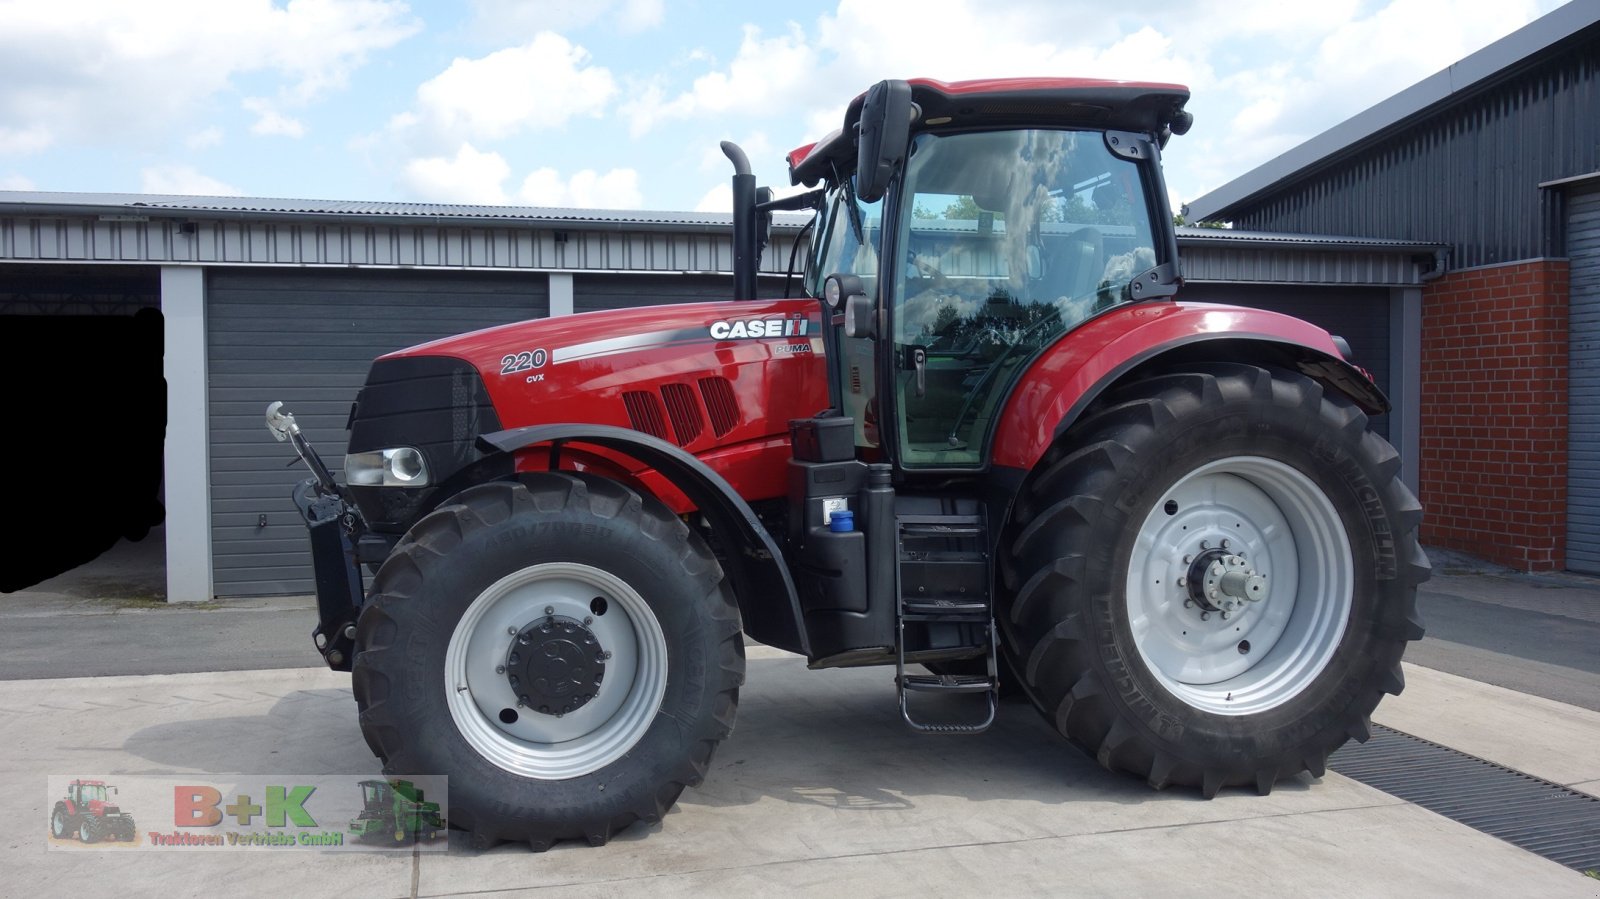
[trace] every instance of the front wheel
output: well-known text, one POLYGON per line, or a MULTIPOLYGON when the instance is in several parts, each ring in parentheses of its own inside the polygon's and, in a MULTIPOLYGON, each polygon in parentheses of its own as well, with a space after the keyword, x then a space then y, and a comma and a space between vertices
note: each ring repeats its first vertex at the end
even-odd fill
POLYGON ((51 832, 53 837, 59 839, 65 839, 70 836, 74 828, 71 818, 68 814, 64 803, 57 803, 52 813, 51 820, 51 832))
POLYGON ((1045 460, 1020 497, 1002 567, 1009 599, 1000 613, 1003 645, 1031 698, 1062 733, 1108 768, 1136 773, 1154 786, 1194 785, 1210 798, 1224 785, 1252 785, 1265 794, 1277 779, 1308 770, 1320 777, 1328 755, 1348 739, 1366 740, 1370 714, 1382 695, 1403 689, 1400 659, 1407 641, 1421 637, 1414 592, 1430 571, 1416 538, 1422 510, 1398 478, 1400 459, 1348 399, 1299 374, 1241 365, 1219 365, 1137 381, 1086 417, 1045 460))
POLYGON ((598 846, 635 820, 658 821, 686 786, 700 783, 715 747, 731 730, 745 664, 738 611, 721 569, 705 544, 659 502, 599 477, 550 473, 472 487, 416 524, 381 568, 359 622, 353 682, 364 734, 391 774, 447 774, 451 824, 471 831, 480 844, 513 839, 542 850, 558 839, 579 838, 598 846))

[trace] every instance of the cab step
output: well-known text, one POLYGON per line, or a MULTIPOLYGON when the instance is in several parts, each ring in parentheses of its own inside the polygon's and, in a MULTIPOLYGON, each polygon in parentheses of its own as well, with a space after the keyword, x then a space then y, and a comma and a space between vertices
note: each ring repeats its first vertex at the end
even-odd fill
MULTIPOLYGON (((991 593, 992 573, 987 524, 982 514, 920 514, 896 516, 898 618, 897 623, 897 685, 902 718, 916 731, 933 734, 974 734, 983 732, 993 723, 998 709, 999 689, 991 593), (986 675, 907 674, 906 656, 953 647, 972 647, 986 660, 986 675), (984 696, 983 706, 968 712, 965 720, 930 720, 920 702, 913 711, 912 693, 984 696)), ((973 703, 966 698, 957 705, 973 703)))

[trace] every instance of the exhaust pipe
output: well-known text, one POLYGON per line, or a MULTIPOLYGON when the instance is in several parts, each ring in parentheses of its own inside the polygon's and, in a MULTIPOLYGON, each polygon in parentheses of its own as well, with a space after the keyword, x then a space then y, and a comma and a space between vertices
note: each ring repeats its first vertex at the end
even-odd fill
POLYGON ((752 173, 747 155, 738 145, 730 141, 721 141, 720 148, 734 166, 735 172, 732 179, 732 198, 733 226, 732 241, 734 256, 734 300, 745 300, 757 298, 757 270, 760 250, 758 246, 756 180, 752 173))

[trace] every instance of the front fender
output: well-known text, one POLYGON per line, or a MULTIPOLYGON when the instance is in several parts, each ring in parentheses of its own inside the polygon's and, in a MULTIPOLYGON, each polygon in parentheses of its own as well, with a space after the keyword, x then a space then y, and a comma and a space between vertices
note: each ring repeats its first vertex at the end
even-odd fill
POLYGON ((811 657, 797 594, 780 549, 747 503, 718 473, 679 447, 649 435, 620 427, 574 423, 527 426, 481 435, 477 442, 484 451, 510 454, 534 445, 576 443, 600 447, 629 456, 659 473, 686 496, 710 523, 725 552, 722 561, 731 579, 740 608, 745 632, 762 643, 811 657))
POLYGON ((1165 357, 1276 364, 1299 370, 1350 396, 1365 411, 1375 414, 1389 410, 1388 401, 1365 373, 1344 359, 1328 331, 1292 316, 1253 308, 1193 303, 1150 302, 1122 306, 1089 322, 1048 348, 1020 379, 1007 402, 994 441, 993 465, 1024 471, 1031 470, 1048 448, 1105 390, 1135 368, 1165 357))

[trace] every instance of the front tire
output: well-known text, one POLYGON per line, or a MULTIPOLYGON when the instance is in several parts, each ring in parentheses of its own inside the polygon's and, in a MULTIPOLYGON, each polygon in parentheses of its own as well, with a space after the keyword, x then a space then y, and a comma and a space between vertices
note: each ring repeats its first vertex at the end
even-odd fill
POLYGON ((1308 770, 1320 777, 1328 755, 1350 738, 1366 740, 1370 714, 1383 694, 1403 689, 1400 659, 1407 641, 1422 637, 1414 593, 1430 571, 1416 538, 1421 508, 1399 479, 1400 458, 1347 398, 1300 374, 1241 365, 1215 365, 1135 382, 1084 418, 1044 460, 1020 497, 1002 558, 1001 642, 1031 699, 1060 732, 1109 769, 1134 773, 1158 788, 1173 784, 1198 786, 1208 799, 1225 785, 1249 785, 1266 794, 1276 780, 1308 770))
POLYGON ((72 816, 68 814, 64 803, 58 802, 53 810, 51 818, 51 828, 52 836, 57 839, 66 839, 70 837, 75 828, 72 816))
POLYGON ((607 479, 559 473, 540 473, 471 488, 416 524, 384 564, 358 624, 353 683, 364 734, 391 774, 447 774, 451 824, 472 832, 479 846, 514 839, 541 851, 560 839, 583 839, 596 846, 636 820, 658 822, 685 787, 701 782, 716 745, 731 732, 744 669, 743 644, 735 600, 710 549, 664 506, 607 479))

